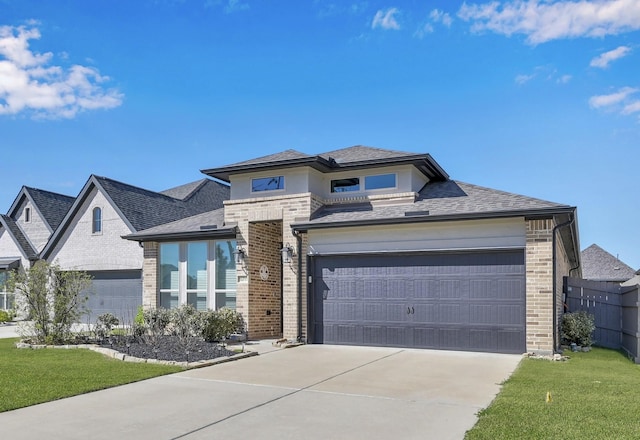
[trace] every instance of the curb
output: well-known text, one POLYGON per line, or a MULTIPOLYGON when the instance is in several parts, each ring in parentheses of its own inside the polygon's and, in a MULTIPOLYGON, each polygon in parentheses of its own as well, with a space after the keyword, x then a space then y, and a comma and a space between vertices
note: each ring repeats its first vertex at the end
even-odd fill
POLYGON ((140 363, 157 364, 174 366, 178 366, 187 369, 195 369, 238 360, 258 355, 258 352, 249 351, 242 353, 238 353, 231 356, 192 362, 183 362, 152 359, 134 357, 109 348, 103 347, 93 344, 61 345, 41 345, 18 342, 15 348, 24 349, 47 349, 51 348, 56 349, 87 349, 101 354, 107 357, 119 360, 125 362, 140 363))

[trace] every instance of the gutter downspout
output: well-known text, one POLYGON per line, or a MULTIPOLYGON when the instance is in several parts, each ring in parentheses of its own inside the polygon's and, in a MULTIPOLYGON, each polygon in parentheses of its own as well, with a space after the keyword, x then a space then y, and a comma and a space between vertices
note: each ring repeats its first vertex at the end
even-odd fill
POLYGON ((553 299, 552 297, 553 327, 553 351, 555 354, 557 347, 556 343, 557 331, 557 284, 556 286, 557 272, 556 263, 557 259, 556 242, 557 242, 556 233, 560 228, 567 226, 571 224, 575 221, 575 217, 573 215, 570 221, 568 221, 555 226, 552 231, 552 262, 553 266, 552 271, 552 278, 553 287, 552 291, 553 299))
POLYGON ((297 302, 297 315, 298 326, 296 342, 301 342, 302 328, 302 261, 302 238, 299 231, 293 229, 293 233, 296 238, 297 242, 297 252, 298 260, 297 281, 298 297, 297 302))

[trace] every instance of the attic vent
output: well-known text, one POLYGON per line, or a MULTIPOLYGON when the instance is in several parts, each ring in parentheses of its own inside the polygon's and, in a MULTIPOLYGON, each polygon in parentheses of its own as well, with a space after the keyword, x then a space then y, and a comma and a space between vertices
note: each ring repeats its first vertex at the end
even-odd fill
POLYGON ((214 224, 215 225, 204 225, 200 226, 200 230, 210 230, 217 229, 218 227, 218 226, 214 224))
POLYGON ((405 212, 405 216, 408 217, 425 216, 429 216, 430 214, 428 210, 424 210, 426 211, 411 211, 405 212))

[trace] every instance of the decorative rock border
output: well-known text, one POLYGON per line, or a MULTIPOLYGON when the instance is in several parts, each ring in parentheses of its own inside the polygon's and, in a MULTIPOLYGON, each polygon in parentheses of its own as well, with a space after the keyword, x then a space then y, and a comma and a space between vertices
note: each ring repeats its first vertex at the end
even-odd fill
POLYGON ((107 357, 126 362, 138 363, 159 364, 165 365, 178 366, 187 369, 194 369, 238 360, 258 355, 258 352, 249 351, 235 354, 230 356, 192 362, 183 362, 152 359, 134 357, 109 348, 104 347, 93 344, 61 345, 43 345, 31 344, 19 342, 15 344, 17 348, 26 349, 43 349, 47 348, 66 349, 86 349, 100 353, 107 357))

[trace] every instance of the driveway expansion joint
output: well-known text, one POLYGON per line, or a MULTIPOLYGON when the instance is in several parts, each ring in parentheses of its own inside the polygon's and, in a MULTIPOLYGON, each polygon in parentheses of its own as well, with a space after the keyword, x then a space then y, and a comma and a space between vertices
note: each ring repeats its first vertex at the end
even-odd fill
POLYGON ((266 401, 243 410, 220 419, 180 435, 172 438, 171 440, 176 440, 184 438, 190 435, 211 427, 223 422, 252 411, 256 409, 261 408, 290 396, 309 390, 312 388, 339 377, 380 361, 394 356, 401 353, 406 350, 401 349, 394 352, 377 358, 339 373, 304 387, 296 389, 294 389, 290 392, 266 401))

